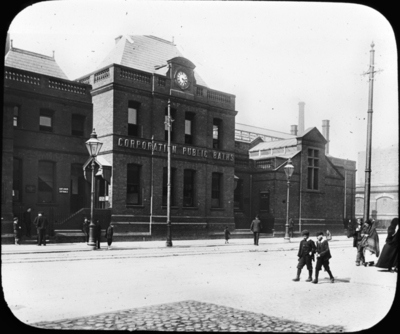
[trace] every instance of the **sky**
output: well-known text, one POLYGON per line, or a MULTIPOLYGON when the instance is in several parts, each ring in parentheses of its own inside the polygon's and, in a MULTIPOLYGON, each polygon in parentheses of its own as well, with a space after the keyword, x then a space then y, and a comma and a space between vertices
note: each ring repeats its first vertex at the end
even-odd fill
POLYGON ((358 152, 366 150, 369 83, 367 72, 369 68, 371 43, 375 44, 375 77, 373 93, 373 118, 372 147, 378 149, 398 145, 398 77, 396 40, 392 26, 380 12, 368 6, 348 3, 215 1, 139 1, 63 0, 37 3, 24 9, 15 16, 8 29, 14 47, 51 56, 54 50, 56 61, 71 80, 92 72, 113 48, 117 35, 153 35, 174 42, 182 53, 196 65, 195 69, 210 88, 236 95, 236 122, 282 132, 290 133, 290 126, 298 123, 298 102, 305 102, 305 128, 317 127, 322 134, 322 120, 330 120, 329 154, 335 157, 357 161, 358 152))

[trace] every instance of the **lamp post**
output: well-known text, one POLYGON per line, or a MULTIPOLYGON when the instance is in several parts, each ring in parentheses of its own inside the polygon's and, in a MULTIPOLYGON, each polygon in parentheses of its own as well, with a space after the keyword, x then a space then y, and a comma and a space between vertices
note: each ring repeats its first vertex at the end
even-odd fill
POLYGON ((290 183, 290 179, 292 175, 294 170, 294 165, 293 167, 290 157, 284 169, 287 179, 287 209, 286 216, 285 235, 284 240, 286 241, 290 241, 289 230, 289 193, 290 183))
POLYGON ((94 176, 95 166, 95 159, 99 152, 103 144, 97 139, 97 135, 94 128, 90 136, 90 139, 85 143, 88 151, 92 159, 91 164, 92 173, 91 174, 91 212, 90 216, 89 235, 89 240, 88 244, 92 249, 96 249, 96 245, 94 235, 94 226, 95 228, 94 219, 94 199, 95 183, 94 185, 95 180, 94 176))

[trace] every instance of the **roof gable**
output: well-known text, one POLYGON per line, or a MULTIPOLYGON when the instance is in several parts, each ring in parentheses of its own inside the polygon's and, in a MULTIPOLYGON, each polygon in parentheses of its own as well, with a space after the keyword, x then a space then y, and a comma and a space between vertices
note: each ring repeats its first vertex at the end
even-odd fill
POLYGON ((323 135, 320 132, 316 127, 312 127, 314 128, 309 128, 300 136, 296 138, 300 138, 303 140, 318 142, 320 142, 324 144, 324 146, 327 142, 323 135))

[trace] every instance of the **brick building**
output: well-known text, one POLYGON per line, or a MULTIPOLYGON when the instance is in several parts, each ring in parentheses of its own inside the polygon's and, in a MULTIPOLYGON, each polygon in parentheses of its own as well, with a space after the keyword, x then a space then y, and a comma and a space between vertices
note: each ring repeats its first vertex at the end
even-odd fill
POLYGON ((328 229, 334 233, 343 233, 344 220, 354 218, 355 174, 356 170, 354 161, 336 158, 329 155, 329 121, 323 120, 323 135, 317 128, 301 129, 304 122, 304 102, 299 102, 299 132, 296 125, 291 125, 291 135, 268 130, 237 124, 236 136, 235 165, 235 173, 238 185, 235 190, 235 222, 236 228, 248 228, 249 222, 255 214, 259 214, 263 225, 263 231, 269 233, 273 230, 276 235, 282 235, 285 230, 287 207, 287 179, 284 168, 290 158, 294 167, 294 172, 290 180, 289 203, 289 217, 294 220, 295 231, 299 231, 306 229, 312 232, 328 229))
POLYGON ((2 172, 2 233, 12 231, 12 215, 22 217, 23 212, 30 206, 34 217, 41 210, 53 223, 87 205, 89 188, 83 177, 83 166, 88 156, 84 143, 91 131, 93 109, 89 85, 68 80, 56 62, 54 56, 50 57, 15 48, 11 44, 7 44, 4 79, 2 172))
POLYGON ((304 103, 300 104, 299 134, 295 125, 289 134, 235 123, 235 96, 209 87, 195 70, 195 65, 181 54, 173 43, 153 36, 126 36, 115 39, 115 47, 96 70, 73 81, 67 79, 52 57, 48 57, 13 48, 6 55, 3 125, 3 187, 2 208, 4 223, 29 206, 50 216, 56 234, 78 229, 90 203, 90 171, 85 143, 93 128, 103 145, 96 162, 95 213, 104 226, 110 219, 116 226, 116 234, 127 239, 157 239, 166 237, 167 193, 167 126, 168 105, 173 120, 171 131, 171 214, 173 238, 198 238, 214 236, 227 226, 232 230, 247 229, 255 214, 260 214, 266 233, 283 233, 285 220, 287 181, 283 169, 289 157, 296 168, 290 186, 290 214, 299 229, 343 231, 343 217, 354 217, 355 162, 330 157, 328 153, 329 133, 322 134, 315 128, 304 130, 304 103))

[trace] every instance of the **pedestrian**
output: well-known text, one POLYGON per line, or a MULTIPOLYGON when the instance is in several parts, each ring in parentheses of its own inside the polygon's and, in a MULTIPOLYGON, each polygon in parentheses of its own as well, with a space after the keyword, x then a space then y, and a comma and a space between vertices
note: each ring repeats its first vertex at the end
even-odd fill
POLYGON ((361 234, 362 222, 362 218, 358 218, 360 219, 357 219, 357 226, 354 230, 352 227, 350 231, 349 229, 348 238, 353 236, 353 247, 357 248, 356 262, 356 266, 364 265, 365 260, 364 257, 363 250, 361 244, 361 239, 362 241, 361 234))
POLYGON ((45 247, 46 245, 46 231, 48 226, 48 222, 47 218, 43 215, 43 212, 39 212, 33 223, 36 227, 37 231, 37 245, 40 246, 43 244, 45 247))
POLYGON ((225 244, 228 244, 229 242, 230 235, 230 231, 229 231, 227 226, 226 226, 224 231, 225 239, 225 244))
POLYGON ((299 248, 298 254, 297 277, 292 281, 300 281, 300 276, 302 268, 306 265, 309 273, 309 278, 305 281, 312 282, 312 261, 314 261, 314 255, 316 248, 315 244, 313 240, 309 239, 309 231, 305 229, 302 233, 303 239, 300 243, 299 248))
POLYGON ((374 219, 368 219, 364 224, 361 231, 361 235, 362 239, 360 243, 365 259, 364 266, 374 266, 373 255, 378 258, 380 253, 379 244, 379 237, 376 231, 376 223, 374 219))
POLYGON ((391 272, 397 272, 398 256, 399 234, 398 230, 399 226, 399 222, 398 218, 394 218, 391 222, 388 228, 386 242, 383 248, 380 256, 375 267, 384 268, 391 272))
POLYGON ((259 219, 259 215, 256 215, 254 220, 251 223, 250 229, 253 233, 254 237, 254 245, 256 245, 258 246, 259 241, 259 237, 262 227, 261 222, 259 219))
POLYGON ((294 223, 293 218, 290 218, 289 221, 289 235, 292 239, 293 237, 294 223))
POLYGON ((95 236, 95 240, 96 248, 99 249, 100 249, 101 230, 101 226, 99 222, 99 220, 96 220, 95 226, 95 230, 94 232, 95 236))
POLYGON ((23 216, 23 220, 26 230, 26 237, 30 238, 31 236, 31 223, 32 225, 31 216, 31 209, 29 206, 25 212, 24 212, 23 216))
POLYGON ((108 249, 111 249, 111 245, 113 240, 113 229, 114 227, 112 223, 110 221, 110 225, 109 225, 106 230, 105 237, 107 241, 108 249))
POLYGON ((84 234, 84 242, 88 243, 89 241, 89 225, 90 223, 88 219, 86 218, 88 217, 84 217, 84 220, 82 226, 82 230, 84 234))
POLYGON ((20 245, 21 230, 21 226, 19 222, 18 217, 15 216, 13 219, 13 229, 14 233, 15 245, 20 245))
POLYGON ((332 235, 330 231, 328 230, 326 230, 326 240, 330 241, 331 239, 332 241, 332 235))
POLYGON ((315 271, 315 277, 312 283, 317 284, 318 282, 318 278, 319 272, 322 268, 322 266, 324 267, 325 271, 329 273, 331 283, 334 283, 334 278, 331 272, 329 265, 329 259, 332 257, 330 252, 328 240, 326 238, 324 241, 324 234, 322 231, 317 233, 316 253, 317 261, 315 271))

